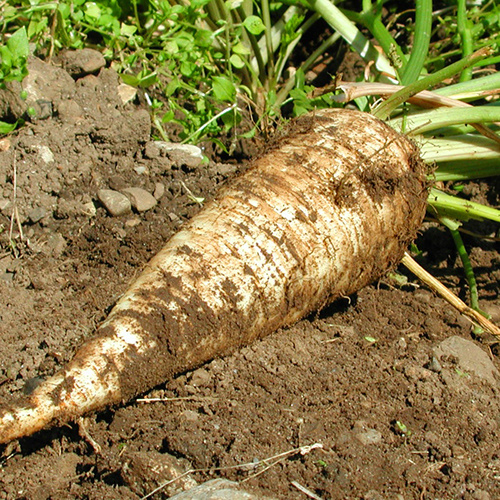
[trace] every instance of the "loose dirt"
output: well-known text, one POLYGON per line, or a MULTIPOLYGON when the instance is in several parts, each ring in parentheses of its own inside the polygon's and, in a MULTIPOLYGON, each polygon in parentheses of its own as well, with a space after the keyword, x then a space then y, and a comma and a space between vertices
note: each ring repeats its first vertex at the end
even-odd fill
MULTIPOLYGON (((202 469, 151 497, 163 498, 199 482, 219 477, 240 481, 259 498, 307 499, 292 481, 323 499, 450 499, 483 500, 500 498, 500 387, 498 347, 488 336, 474 337, 469 323, 424 287, 412 281, 400 288, 389 276, 288 329, 168 382, 143 396, 155 402, 132 401, 70 425, 52 428, 3 448, 0 463, 0 499, 139 499, 164 481, 165 461, 173 461, 179 470, 202 469)), ((0 404, 9 403, 66 363, 80 343, 91 334, 142 267, 199 207, 195 198, 212 198, 218 187, 241 168, 235 163, 193 162, 192 157, 166 154, 151 138, 151 122, 138 97, 124 104, 116 73, 104 68, 96 75, 70 76, 63 68, 33 60, 31 74, 39 115, 0 146, 0 404), (112 216, 98 200, 99 189, 119 190, 139 187, 156 194, 157 204, 147 211, 112 216)), ((458 294, 465 295, 464 277, 446 232, 427 223, 418 241, 422 263, 458 294)), ((477 274, 482 306, 500 323, 498 243, 467 237, 467 243, 477 274)), ((498 206, 498 191, 483 184, 467 187, 465 196, 486 196, 498 206)), ((8 94, 3 94, 2 109, 14 109, 8 94)), ((491 233, 492 229, 475 225, 468 229, 491 233)))

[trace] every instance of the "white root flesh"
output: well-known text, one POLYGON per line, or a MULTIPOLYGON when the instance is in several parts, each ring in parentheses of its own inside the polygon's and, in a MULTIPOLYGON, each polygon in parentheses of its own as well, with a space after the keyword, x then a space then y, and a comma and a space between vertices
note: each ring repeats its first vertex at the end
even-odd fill
POLYGON ((407 246, 415 236, 425 213, 427 193, 424 168, 412 143, 382 122, 367 114, 345 110, 322 110, 294 121, 287 135, 263 156, 257 159, 248 171, 221 190, 220 194, 168 241, 119 301, 93 338, 84 343, 67 366, 36 388, 30 396, 0 410, 0 444, 29 435, 52 423, 73 420, 88 412, 126 401, 164 382, 177 374, 194 368, 215 357, 229 353, 284 326, 288 326, 340 297, 349 295, 375 280, 401 259, 407 246))

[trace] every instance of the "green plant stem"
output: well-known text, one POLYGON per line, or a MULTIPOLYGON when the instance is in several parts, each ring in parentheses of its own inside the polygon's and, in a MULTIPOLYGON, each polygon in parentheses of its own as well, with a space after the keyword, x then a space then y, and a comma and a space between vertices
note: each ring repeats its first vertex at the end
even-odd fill
MULTIPOLYGON (((445 86, 438 89, 433 90, 433 93, 444 96, 451 96, 457 98, 464 94, 484 92, 500 89, 500 72, 496 72, 486 76, 468 81, 445 86)), ((482 95, 476 95, 475 98, 482 98, 482 95)))
POLYGON ((429 139, 424 141, 420 148, 422 158, 430 163, 449 162, 465 160, 469 161, 471 164, 470 172, 475 175, 478 168, 481 168, 481 163, 485 160, 495 160, 498 164, 496 171, 489 174, 492 175, 500 175, 500 147, 487 138, 474 134, 461 134, 443 138, 439 137, 429 139))
POLYGON ((457 229, 450 229, 457 251, 463 265, 465 277, 468 283, 470 295, 470 307, 479 312, 480 312, 477 284, 472 265, 471 263, 460 233, 457 229))
POLYGON ((305 0, 305 4, 315 11, 319 13, 328 24, 337 31, 358 54, 366 61, 374 61, 377 70, 390 76, 394 76, 395 71, 386 57, 380 54, 351 21, 329 0, 305 0))
MULTIPOLYGON (((304 73, 306 73, 318 58, 331 46, 338 41, 340 37, 340 33, 334 33, 323 42, 304 62, 299 69, 304 73)), ((294 75, 293 77, 289 78, 285 84, 278 93, 276 98, 275 107, 277 109, 281 106, 286 99, 290 91, 292 90, 296 83, 296 76, 294 75)))
MULTIPOLYGON (((469 288, 470 302, 470 307, 477 312, 486 316, 479 306, 479 300, 477 283, 471 262, 460 233, 458 229, 459 225, 460 224, 455 221, 443 218, 439 221, 447 226, 451 234, 464 270, 464 274, 469 288)), ((479 334, 483 333, 483 329, 477 325, 474 328, 474 333, 479 334)))
MULTIPOLYGON (((468 57, 473 51, 472 36, 469 22, 467 18, 467 9, 466 0, 457 0, 457 29, 461 39, 462 57, 468 57)), ((470 67, 463 70, 460 76, 460 81, 467 81, 472 79, 472 70, 470 67)))
POLYGON ((460 72, 465 68, 473 65, 491 54, 491 49, 487 48, 483 48, 473 54, 434 73, 413 83, 394 94, 374 110, 373 115, 383 120, 387 119, 394 110, 416 93, 438 84, 444 80, 451 77, 460 72))
POLYGON ((416 0, 415 34, 412 51, 407 65, 402 68, 402 73, 401 84, 408 85, 418 80, 423 68, 428 53, 432 26, 432 0, 416 0))
POLYGON ((275 72, 274 63, 274 53, 272 37, 272 24, 270 15, 269 4, 268 0, 261 0, 263 22, 266 28, 264 34, 266 44, 267 60, 267 64, 266 83, 265 87, 268 91, 274 87, 275 72))
POLYGON ((474 219, 479 220, 488 219, 496 222, 500 222, 500 210, 456 197, 445 193, 435 188, 431 188, 428 199, 429 208, 429 212, 433 213, 439 217, 447 217, 453 219, 465 220, 474 219))
POLYGON ((459 181, 477 179, 496 176, 500 175, 500 158, 494 159, 468 160, 463 160, 438 163, 438 167, 430 176, 430 180, 434 182, 453 181, 459 181))
POLYGON ((363 11, 360 13, 344 9, 342 11, 352 21, 363 25, 368 29, 380 45, 385 54, 391 62, 398 75, 399 80, 401 80, 402 70, 407 63, 406 57, 402 50, 391 35, 380 19, 380 13, 373 13, 371 2, 363 3, 363 11))
POLYGON ((391 120, 391 125, 400 131, 403 123, 406 123, 406 131, 410 127, 410 135, 422 134, 445 127, 464 124, 483 124, 487 123, 500 122, 500 106, 468 106, 470 107, 444 108, 444 107, 412 114, 404 117, 391 120))

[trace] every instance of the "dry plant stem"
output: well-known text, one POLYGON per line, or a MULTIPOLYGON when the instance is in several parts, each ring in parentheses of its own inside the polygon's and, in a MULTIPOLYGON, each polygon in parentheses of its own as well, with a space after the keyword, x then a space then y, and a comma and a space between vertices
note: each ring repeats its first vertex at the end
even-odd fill
POLYGON ((379 278, 398 263, 421 225, 427 206, 426 170, 413 143, 383 122, 366 113, 329 108, 306 115, 290 124, 288 132, 244 174, 231 182, 169 241, 122 296, 96 334, 81 347, 68 365, 36 388, 30 396, 0 410, 0 443, 31 434, 54 421, 64 422, 107 406, 127 401, 183 372, 191 370, 216 357, 227 354, 283 327, 287 327, 338 298, 347 296, 379 278))
MULTIPOLYGON (((359 97, 375 95, 391 95, 404 88, 403 86, 380 83, 346 82, 341 82, 336 86, 344 91, 344 95, 334 97, 337 102, 348 102, 359 97)), ((471 107, 471 104, 449 97, 436 94, 431 91, 421 91, 408 99, 408 102, 424 108, 447 107, 471 107)), ((500 144, 500 136, 486 126, 481 124, 471 124, 478 132, 499 144, 500 144)))
POLYGON ((10 220, 9 235, 9 240, 11 243, 12 248, 14 248, 13 239, 14 222, 16 222, 18 229, 19 235, 22 242, 24 238, 21 221, 19 215, 17 204, 17 169, 16 158, 14 155, 13 166, 13 202, 12 200, 13 207, 10 220))
POLYGON ((296 481, 291 481, 291 484, 296 488, 303 493, 308 497, 313 499, 314 500, 322 500, 321 497, 320 497, 313 492, 306 488, 296 481))
POLYGON ((401 262, 422 281, 461 313, 474 323, 478 324, 493 335, 498 340, 500 340, 500 328, 495 325, 478 312, 468 306, 440 282, 424 269, 406 252, 401 262))

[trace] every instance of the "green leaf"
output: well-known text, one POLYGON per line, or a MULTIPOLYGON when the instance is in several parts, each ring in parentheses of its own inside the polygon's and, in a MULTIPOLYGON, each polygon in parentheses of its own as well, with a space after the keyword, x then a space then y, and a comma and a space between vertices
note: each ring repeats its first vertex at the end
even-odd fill
POLYGON ((213 33, 209 30, 199 29, 196 33, 195 37, 195 41, 198 46, 201 47, 207 48, 211 46, 212 45, 213 37, 213 33))
POLYGON ((101 15, 101 10, 99 6, 96 3, 92 2, 88 2, 85 7, 85 17, 90 20, 99 20, 99 19, 101 15))
POLYGON ((232 52, 239 55, 248 55, 250 54, 250 50, 246 45, 241 42, 237 42, 232 48, 232 52))
POLYGON ((213 79, 213 86, 212 86, 215 97, 220 101, 224 101, 233 102, 235 98, 236 94, 236 89, 234 85, 228 78, 221 76, 214 76, 213 79))
POLYGON ((253 15, 246 17, 243 23, 244 27, 252 34, 254 35, 258 35, 265 31, 265 26, 262 21, 258 16, 253 15))
POLYGON ((120 76, 123 82, 128 85, 136 87, 139 85, 139 79, 137 76, 128 74, 121 74, 120 76))
POLYGON ((57 10, 59 11, 62 18, 64 19, 68 19, 71 13, 71 6, 68 4, 63 3, 59 3, 57 6, 57 10))
POLYGON ((197 68, 197 65, 194 63, 189 61, 185 61, 181 63, 180 68, 179 68, 182 75, 186 77, 190 77, 197 68))
POLYGON ((158 80, 156 71, 154 72, 142 75, 142 71, 139 76, 140 76, 139 86, 142 88, 146 88, 151 86, 155 84, 158 80))
POLYGON ((232 54, 230 58, 230 61, 233 66, 237 69, 240 69, 244 67, 245 65, 245 63, 240 56, 236 54, 232 54))
POLYGON ((179 79, 177 78, 173 78, 168 84, 166 90, 166 94, 167 96, 171 96, 179 89, 181 85, 179 79))
POLYGON ((0 134, 3 135, 7 134, 13 131, 17 127, 18 123, 17 121, 14 123, 13 124, 1 121, 0 122, 0 134))
POLYGON ((122 23, 120 29, 121 34, 128 37, 132 36, 137 31, 137 27, 136 26, 128 25, 124 23, 122 23))
POLYGON ((18 64, 24 62, 23 60, 27 59, 29 52, 29 44, 27 34, 25 27, 22 27, 15 32, 8 40, 6 45, 13 56, 13 58, 18 64))
POLYGON ((1 66, 3 71, 9 72, 12 67, 13 64, 12 55, 8 47, 0 45, 0 54, 1 66))

